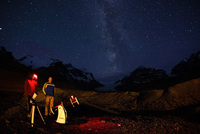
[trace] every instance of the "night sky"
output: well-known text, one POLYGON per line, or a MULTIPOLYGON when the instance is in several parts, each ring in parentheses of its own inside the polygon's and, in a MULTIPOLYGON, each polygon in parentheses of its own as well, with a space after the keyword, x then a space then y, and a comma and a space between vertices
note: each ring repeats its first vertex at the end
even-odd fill
POLYGON ((200 50, 200 2, 197 0, 1 0, 0 5, 0 46, 4 46, 7 50, 12 52, 14 57, 18 59, 26 55, 36 56, 44 60, 52 58, 59 59, 65 64, 70 63, 77 68, 84 68, 88 71, 94 74, 95 79, 100 80, 100 82, 107 82, 119 80, 140 66, 162 69, 169 71, 179 62, 183 59, 200 50))

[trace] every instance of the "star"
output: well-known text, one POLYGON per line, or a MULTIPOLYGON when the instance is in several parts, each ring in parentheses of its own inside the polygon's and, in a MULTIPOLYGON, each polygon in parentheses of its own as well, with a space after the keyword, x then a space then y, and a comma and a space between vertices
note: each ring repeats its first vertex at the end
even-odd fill
POLYGON ((6 49, 10 50, 13 54, 18 59, 26 55, 38 56, 47 60, 50 58, 58 59, 66 64, 71 63, 74 67, 81 68, 85 68, 94 75, 96 79, 107 77, 113 78, 113 81, 120 79, 113 76, 121 76, 133 71, 139 66, 143 66, 162 69, 169 70, 182 59, 195 52, 200 49, 199 40, 200 10, 198 1, 188 1, 186 0, 169 2, 162 0, 158 2, 146 1, 147 2, 128 0, 88 0, 82 1, 66 0, 60 0, 51 2, 41 1, 31 1, 22 2, 9 0, 0 5, 0 16, 1 20, 0 25, 0 45, 4 45, 6 49))

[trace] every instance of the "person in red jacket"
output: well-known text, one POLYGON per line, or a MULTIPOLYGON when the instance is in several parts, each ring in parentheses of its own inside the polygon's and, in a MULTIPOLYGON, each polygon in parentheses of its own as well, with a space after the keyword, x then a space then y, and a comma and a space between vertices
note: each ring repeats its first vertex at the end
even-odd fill
POLYGON ((31 74, 28 76, 30 77, 25 80, 24 89, 24 94, 27 100, 27 109, 29 113, 28 112, 28 117, 30 117, 30 113, 31 107, 32 106, 30 102, 30 101, 32 97, 35 92, 35 87, 37 84, 37 80, 38 78, 36 74, 31 74))

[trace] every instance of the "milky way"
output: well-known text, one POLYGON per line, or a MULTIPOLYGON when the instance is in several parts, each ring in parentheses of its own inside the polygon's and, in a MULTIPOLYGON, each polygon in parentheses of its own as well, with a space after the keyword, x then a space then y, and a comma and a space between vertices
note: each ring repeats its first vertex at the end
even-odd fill
POLYGON ((5 0, 0 2, 0 45, 11 51, 16 58, 20 58, 25 55, 29 55, 36 56, 42 59, 46 59, 55 58, 61 60, 65 64, 69 63, 78 68, 84 68, 93 73, 96 79, 102 81, 114 81, 123 77, 140 66, 143 66, 164 69, 168 71, 181 60, 200 50, 200 5, 198 1, 194 1, 184 0, 180 1, 174 0, 169 1, 159 0, 152 1, 150 0, 141 0, 137 1, 133 0, 45 0, 39 1, 25 0, 23 1, 5 0))

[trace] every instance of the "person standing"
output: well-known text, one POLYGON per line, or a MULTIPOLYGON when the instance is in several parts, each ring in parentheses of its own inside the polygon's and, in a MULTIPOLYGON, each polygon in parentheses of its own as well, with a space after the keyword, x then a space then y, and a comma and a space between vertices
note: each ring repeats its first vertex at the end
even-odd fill
POLYGON ((27 105, 28 117, 30 117, 31 106, 32 106, 30 101, 32 97, 35 92, 35 87, 37 84, 37 80, 38 78, 36 74, 30 74, 28 78, 25 80, 24 89, 24 94, 27 100, 27 105))
POLYGON ((43 86, 42 90, 46 97, 45 100, 45 114, 43 115, 47 116, 51 116, 51 109, 54 105, 54 88, 55 86, 52 82, 52 77, 49 77, 48 82, 46 82, 43 86))

